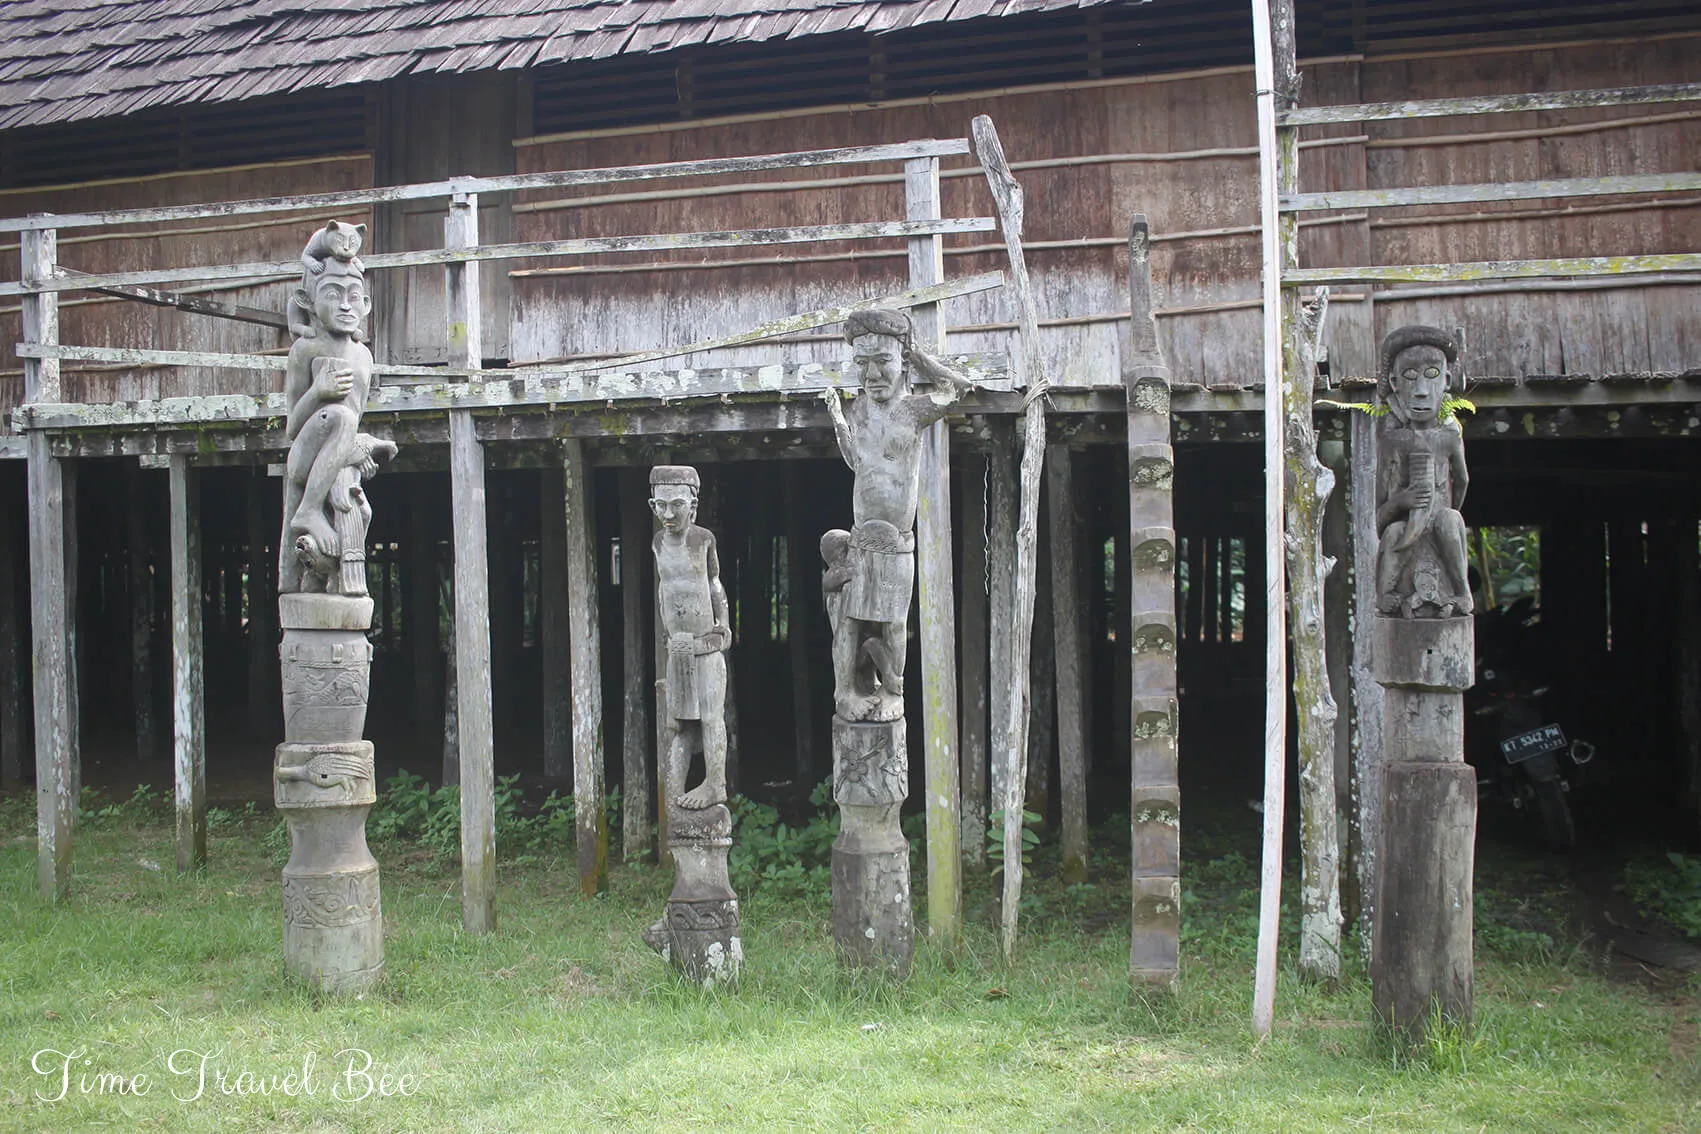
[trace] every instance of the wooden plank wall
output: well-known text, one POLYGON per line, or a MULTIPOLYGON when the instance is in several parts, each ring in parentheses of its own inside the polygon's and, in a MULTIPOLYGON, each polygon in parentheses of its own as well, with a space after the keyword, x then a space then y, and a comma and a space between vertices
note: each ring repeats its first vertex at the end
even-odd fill
MULTIPOLYGON (((87 273, 295 259, 312 230, 329 217, 296 213, 127 226, 106 233, 88 229, 62 232, 58 241, 60 266, 87 273)), ((147 207, 369 187, 372 183, 372 160, 365 154, 53 188, 0 191, 0 215, 147 207)), ((223 352, 282 351, 290 341, 283 331, 84 293, 67 293, 60 301, 61 341, 74 344, 223 352)), ((174 368, 117 369, 68 366, 62 367, 65 398, 76 401, 105 402, 175 395, 262 392, 276 379, 267 372, 174 368)), ((19 308, 15 302, 0 306, 0 412, 5 423, 21 398, 21 365, 13 349, 20 336, 19 308)), ((291 283, 278 283, 206 293, 212 298, 282 313, 291 283)), ((19 268, 17 242, 0 242, 0 279, 17 280, 19 268)), ((369 210, 353 210, 340 216, 351 223, 370 221, 369 210)))

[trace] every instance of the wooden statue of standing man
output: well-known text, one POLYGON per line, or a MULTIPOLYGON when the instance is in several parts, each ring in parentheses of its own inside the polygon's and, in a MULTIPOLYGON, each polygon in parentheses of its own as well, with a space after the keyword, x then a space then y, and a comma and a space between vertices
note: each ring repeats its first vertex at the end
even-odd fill
POLYGON ((823 587, 833 631, 834 707, 834 796, 841 809, 841 830, 832 850, 833 928, 840 956, 848 966, 907 974, 913 953, 913 928, 907 843, 899 827, 899 811, 907 794, 908 766, 904 712, 904 674, 909 611, 915 581, 915 523, 919 501, 923 435, 972 384, 943 363, 913 347, 911 321, 903 312, 875 309, 850 314, 844 330, 853 355, 849 372, 863 387, 846 412, 835 388, 823 393, 841 453, 854 474, 852 529, 828 531, 820 543, 826 564, 823 587), (931 383, 928 393, 912 392, 911 375, 931 383))

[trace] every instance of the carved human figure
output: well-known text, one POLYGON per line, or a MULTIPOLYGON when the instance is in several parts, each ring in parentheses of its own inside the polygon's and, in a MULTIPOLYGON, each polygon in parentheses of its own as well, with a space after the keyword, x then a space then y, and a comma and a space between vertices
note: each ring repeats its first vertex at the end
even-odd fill
POLYGON ((332 221, 315 233, 304 251, 302 281, 292 300, 292 312, 305 312, 309 322, 293 344, 287 361, 284 392, 288 410, 286 434, 291 443, 286 466, 283 538, 280 542, 280 593, 313 592, 365 595, 364 544, 371 513, 361 483, 397 452, 394 444, 359 432, 359 424, 373 383, 371 351, 361 342, 360 326, 372 307, 358 253, 362 228, 332 221))
POLYGON ((903 687, 908 616, 914 581, 914 525, 918 506, 921 437, 972 384, 941 361, 912 346, 911 322, 904 312, 876 309, 852 313, 846 321, 844 336, 852 349, 851 372, 863 386, 846 411, 835 388, 823 392, 841 453, 854 474, 852 530, 829 532, 822 550, 843 551, 842 588, 833 629, 834 702, 836 715, 844 721, 894 721, 904 716, 903 687), (912 374, 932 384, 925 395, 911 391, 912 374))
POLYGON ((720 577, 714 534, 694 523, 700 486, 697 470, 688 466, 656 466, 650 472, 651 508, 662 527, 652 540, 657 572, 658 602, 667 648, 667 712, 673 723, 667 783, 682 789, 693 750, 702 749, 706 773, 699 786, 676 795, 674 802, 683 809, 699 811, 727 801, 726 769, 727 737, 724 715, 727 672, 724 652, 730 644, 728 602, 720 577))
POLYGON ((1377 588, 1379 613, 1402 617, 1451 617, 1469 614, 1473 606, 1467 575, 1466 528, 1460 510, 1469 484, 1461 433, 1457 420, 1441 421, 1442 402, 1449 389, 1449 366, 1456 362, 1457 348, 1451 336, 1435 327, 1407 326, 1391 332, 1382 342, 1379 393, 1389 411, 1379 433, 1376 522, 1378 531, 1377 588))

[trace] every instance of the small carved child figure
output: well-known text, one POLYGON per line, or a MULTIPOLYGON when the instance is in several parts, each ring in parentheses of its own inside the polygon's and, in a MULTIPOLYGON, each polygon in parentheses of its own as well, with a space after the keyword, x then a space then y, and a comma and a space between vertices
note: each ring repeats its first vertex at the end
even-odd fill
POLYGON ((843 332, 854 353, 850 372, 861 379, 862 390, 845 412, 837 388, 822 392, 843 458, 854 473, 852 530, 833 534, 831 567, 839 567, 839 614, 834 626, 835 715, 848 722, 897 720, 904 715, 903 683, 908 617, 915 573, 914 550, 922 435, 972 384, 949 366, 912 346, 910 317, 899 311, 875 309, 851 313, 843 332), (926 395, 911 391, 912 375, 933 384, 926 395))
POLYGON ((1472 613, 1473 603, 1467 577, 1467 538, 1461 508, 1469 482, 1458 421, 1441 422, 1440 413, 1449 384, 1449 365, 1456 362, 1457 348, 1451 336, 1432 326, 1407 326, 1391 332, 1382 343, 1379 395, 1390 410, 1379 435, 1376 520, 1379 536, 1377 567, 1378 609, 1381 614, 1408 617, 1451 617, 1472 613))
POLYGON ((371 512, 360 483, 377 472, 377 462, 394 456, 396 445, 357 432, 372 383, 372 354, 360 340, 360 325, 372 308, 358 252, 360 230, 333 221, 313 236, 304 252, 302 285, 292 297, 292 306, 307 311, 313 334, 296 338, 287 360, 284 393, 288 407, 287 434, 291 444, 286 466, 283 538, 280 543, 280 592, 322 591, 364 596, 364 539, 371 512))
POLYGON ((727 737, 724 719, 727 672, 724 652, 730 644, 728 603, 720 578, 715 539, 711 532, 695 524, 700 480, 695 469, 688 466, 656 466, 650 471, 651 507, 662 527, 653 539, 660 614, 667 644, 667 713, 674 725, 666 770, 667 786, 677 806, 695 812, 726 802, 727 737), (700 747, 704 755, 704 780, 689 792, 682 791, 693 750, 700 747))

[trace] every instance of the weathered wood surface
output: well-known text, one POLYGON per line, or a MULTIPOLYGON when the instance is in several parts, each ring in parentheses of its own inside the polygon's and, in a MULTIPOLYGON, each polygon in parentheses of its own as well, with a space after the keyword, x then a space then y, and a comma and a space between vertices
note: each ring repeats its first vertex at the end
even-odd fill
POLYGON ((1474 114, 1560 110, 1701 100, 1701 83, 1674 83, 1643 86, 1481 96, 1293 108, 1278 112, 1277 124, 1284 127, 1474 114))
POLYGON ((408 520, 407 528, 404 633, 411 671, 411 698, 416 724, 416 739, 422 743, 438 739, 441 723, 429 714, 430 708, 440 704, 440 674, 444 658, 439 617, 439 567, 437 551, 439 532, 434 506, 438 502, 432 489, 423 478, 412 478, 406 507, 408 520))
POLYGON ((456 710, 457 762, 461 789, 462 925, 468 933, 486 933, 495 929, 496 907, 494 764, 491 669, 489 580, 486 553, 486 519, 484 453, 473 431, 470 412, 455 411, 450 418, 451 503, 454 552, 454 620, 452 677, 456 710))
POLYGON ((1377 421, 1366 413, 1353 413, 1350 420, 1351 520, 1354 562, 1358 565, 1353 584, 1352 690, 1353 804, 1351 815, 1357 849, 1355 882, 1358 896, 1361 960, 1368 966, 1371 960, 1381 857, 1383 741, 1382 729, 1383 689, 1373 677, 1376 606, 1375 564, 1379 534, 1375 518, 1375 487, 1377 472, 1377 421))
POLYGON ((1701 173, 1658 173, 1514 182, 1438 185, 1282 194, 1279 204, 1283 212, 1502 201, 1693 191, 1701 187, 1701 173))
POLYGON ((148 505, 144 470, 132 464, 125 471, 126 515, 126 551, 128 562, 132 712, 137 761, 143 764, 150 763, 157 755, 153 690, 154 678, 153 640, 155 596, 156 590, 148 553, 150 543, 147 521, 151 511, 148 505))
POLYGON ((993 722, 995 743, 994 760, 1004 760, 1007 775, 1003 804, 1004 857, 1001 944, 1005 963, 1014 963, 1018 927, 1023 864, 1021 859, 1031 687, 1029 669, 1036 585, 1037 519, 1046 438, 1044 397, 1048 384, 1039 338, 1037 307, 1021 244, 1025 218, 1023 191, 1010 171, 992 119, 982 114, 971 122, 972 140, 997 206, 1010 264, 1011 286, 1017 302, 1021 367, 1018 380, 1026 389, 1022 428, 1023 442, 1018 485, 1018 511, 1010 660, 1012 683, 1007 719, 993 722))
MULTIPOLYGON (((918 510, 916 519, 919 626, 921 650, 928 913, 928 931, 947 955, 959 948, 962 927, 960 773, 958 758, 958 699, 951 510, 949 431, 943 419, 929 427, 921 439, 918 510)), ((914 221, 941 216, 939 158, 915 158, 906 163, 906 215, 914 221)), ((926 236, 909 241, 909 277, 912 288, 933 285, 944 280, 943 245, 939 236, 926 236)), ((925 304, 911 309, 916 346, 938 355, 945 351, 945 324, 938 304, 925 304)))
POLYGON ((577 861, 580 890, 588 898, 608 888, 608 831, 604 807, 604 750, 599 623, 597 545, 595 534, 592 487, 581 441, 569 440, 561 443, 567 550, 567 567, 572 683, 573 783, 577 829, 577 861))
MULTIPOLYGON (((882 239, 987 231, 993 227, 992 219, 971 217, 920 221, 880 222, 685 233, 652 234, 464 246, 374 254, 362 257, 362 263, 370 270, 528 258, 808 243, 848 240, 882 239)), ((61 275, 24 282, 0 283, 0 296, 233 279, 253 281, 300 278, 300 260, 227 264, 69 276, 61 275)), ((477 194, 464 194, 476 203, 477 194)))
MULTIPOLYGON (((1701 269, 1701 254, 1662 254, 1607 257, 1578 257, 1532 260, 1505 260, 1462 263, 1361 266, 1334 268, 1293 269, 1284 272, 1284 282, 1290 284, 1345 282, 1437 282, 1603 275, 1630 276, 1640 273, 1657 273, 1701 269)), ((1391 299, 1414 298, 1393 292, 1391 299)))
POLYGON ((1115 734, 1130 737, 1130 834, 1132 843, 1130 981, 1135 990, 1173 991, 1179 979, 1180 830, 1178 752, 1177 612, 1175 608, 1174 455, 1171 445, 1172 382, 1152 317, 1150 224, 1144 214, 1135 214, 1130 223, 1128 289, 1133 312, 1127 368, 1123 371, 1129 505, 1127 530, 1118 540, 1115 621, 1116 675, 1129 689, 1126 732, 1120 725, 1115 734))
POLYGON ((804 488, 795 474, 782 477, 782 504, 785 511, 787 618, 787 649, 790 668, 793 723, 793 789, 799 792, 811 790, 817 781, 816 737, 812 669, 815 659, 814 644, 819 633, 818 614, 815 597, 820 582, 814 567, 818 536, 811 528, 811 520, 805 508, 804 488))
POLYGON ((988 572, 987 459, 983 453, 966 452, 961 456, 962 482, 962 574, 959 679, 960 836, 965 860, 972 866, 986 866, 986 832, 988 812, 988 712, 989 662, 987 576, 988 572))
MULTIPOLYGON (((274 312, 245 305, 231 304, 184 294, 139 286, 92 287, 92 290, 119 298, 136 300, 149 305, 170 308, 188 313, 221 318, 284 330, 288 330, 288 318, 281 312, 274 312)), ((74 278, 78 273, 60 269, 69 278, 74 278)))
POLYGON ((198 473, 191 472, 187 455, 174 455, 169 468, 170 515, 173 723, 175 839, 177 869, 184 873, 205 868, 207 858, 207 831, 205 771, 205 733, 201 564, 200 486, 198 473))
POLYGON ((1281 285, 1282 281, 1281 148, 1297 139, 1296 129, 1279 134, 1274 121, 1278 105, 1291 106, 1297 101, 1296 27, 1292 0, 1253 0, 1253 29, 1260 163, 1259 208, 1263 228, 1261 256, 1262 306, 1262 370, 1265 388, 1262 443, 1265 469, 1263 542, 1265 559, 1264 600, 1266 638, 1263 775, 1264 781, 1258 938, 1256 947, 1252 1023, 1256 1036, 1267 1036, 1273 1028, 1285 798, 1285 734, 1288 693, 1284 599, 1283 505, 1285 496, 1283 450, 1283 401, 1274 394, 1283 389, 1281 285))
POLYGON ((963 139, 947 138, 889 144, 761 155, 493 177, 465 177, 433 182, 333 193, 310 194, 202 204, 55 215, 50 222, 34 217, 0 218, 0 232, 21 232, 53 227, 62 229, 304 210, 320 212, 358 205, 448 197, 458 193, 493 193, 671 177, 735 173, 761 169, 790 169, 896 160, 966 153, 967 147, 963 139))
POLYGON ((21 782, 27 731, 24 724, 23 666, 21 659, 20 612, 26 608, 27 580, 25 572, 19 570, 20 554, 27 546, 25 515, 28 501, 18 499, 25 507, 17 507, 11 494, 0 488, 0 786, 10 789, 21 782))
POLYGON ((569 781, 572 769, 571 669, 567 549, 564 488, 559 470, 549 466, 540 471, 540 566, 539 625, 542 674, 543 775, 552 780, 569 781))
POLYGON ((1357 863, 1359 853, 1356 825, 1352 820, 1352 611, 1354 603, 1353 585, 1356 575, 1351 509, 1352 475, 1346 437, 1318 443, 1320 459, 1334 475, 1336 488, 1324 509, 1321 532, 1323 555, 1335 563, 1324 584, 1324 633, 1328 645, 1326 661, 1330 692, 1337 710, 1333 731, 1333 774, 1339 857, 1338 885, 1344 925, 1356 925, 1358 916, 1357 863))
POLYGON ((1011 659, 1013 624, 1007 613, 1014 607, 1016 548, 1017 497, 1014 421, 1000 420, 990 424, 992 432, 988 454, 988 502, 989 518, 987 556, 990 562, 988 593, 990 617, 989 644, 989 668, 990 672, 988 754, 990 791, 987 818, 1004 810, 1009 778, 1008 750, 1003 739, 1011 711, 1011 695, 1015 687, 1011 659))
POLYGON ((1066 883, 1087 882, 1089 831, 1087 821, 1086 717, 1083 708, 1083 646, 1081 629, 1083 610, 1079 588, 1077 552, 1079 522, 1075 513, 1074 478, 1071 455, 1064 445, 1052 445, 1047 460, 1047 502, 1051 566, 1053 635, 1061 834, 1062 871, 1066 883))
MULTIPOLYGON (((620 515, 620 577, 622 620, 622 857, 627 864, 648 859, 655 851, 651 828, 651 768, 659 766, 653 753, 654 735, 650 719, 651 684, 648 651, 654 633, 648 622, 655 603, 647 568, 651 561, 651 513, 648 505, 647 476, 643 469, 631 468, 617 472, 620 515)), ((789 632, 800 634, 794 622, 789 632)))

